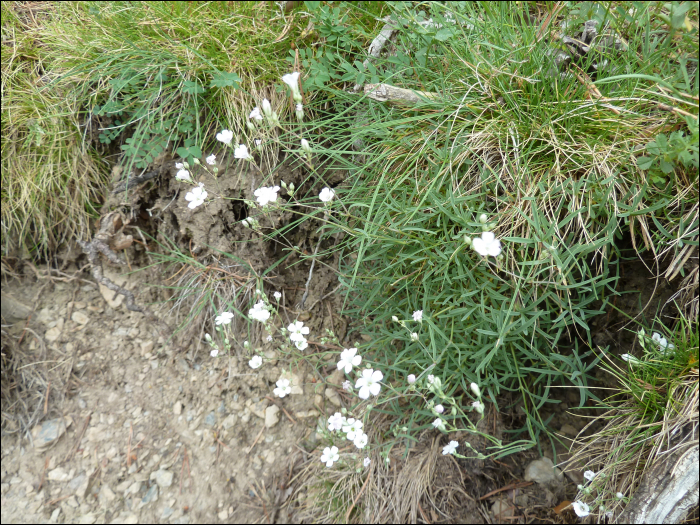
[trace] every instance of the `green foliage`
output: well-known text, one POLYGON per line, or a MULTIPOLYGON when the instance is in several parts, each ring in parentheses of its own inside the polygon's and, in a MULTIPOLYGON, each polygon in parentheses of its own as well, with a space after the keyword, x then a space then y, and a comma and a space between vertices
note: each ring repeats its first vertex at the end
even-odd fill
POLYGON ((661 184, 667 182, 665 177, 674 172, 679 165, 688 168, 694 168, 696 178, 699 165, 698 144, 700 137, 698 130, 698 120, 687 117, 686 122, 691 133, 687 134, 680 130, 673 132, 668 136, 662 132, 645 146, 649 157, 642 156, 637 159, 637 163, 640 169, 649 171, 653 182, 661 184))

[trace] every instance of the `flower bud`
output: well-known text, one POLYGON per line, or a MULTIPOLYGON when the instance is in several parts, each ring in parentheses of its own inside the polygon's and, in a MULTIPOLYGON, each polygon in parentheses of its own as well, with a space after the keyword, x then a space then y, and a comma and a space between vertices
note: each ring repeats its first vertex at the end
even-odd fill
POLYGON ((246 123, 247 128, 252 131, 256 130, 255 129, 255 127, 253 123, 249 120, 247 120, 246 123))
POLYGON ((479 387, 476 383, 472 382, 470 386, 470 388, 474 394, 477 398, 481 398, 480 388, 479 387))
POLYGON ((194 158, 193 161, 194 164, 196 165, 200 165, 200 160, 198 158, 194 158))
POLYGON ((189 162, 184 161, 183 164, 184 169, 189 170, 190 168, 189 164, 187 163, 189 162))
POLYGON ((416 378, 414 374, 411 374, 407 376, 407 381, 409 384, 413 384, 416 382, 416 378))
POLYGON ((434 408, 437 413, 440 414, 444 413, 444 409, 443 405, 439 404, 434 407, 434 408))
POLYGON ((471 246, 472 242, 472 238, 466 235, 464 237, 464 242, 469 246, 471 246))
POLYGON ((417 333, 414 332, 410 334, 412 335, 410 336, 412 341, 418 341, 419 337, 417 333))
POLYGON ((286 191, 287 187, 287 186, 285 182, 284 181, 280 181, 280 183, 281 187, 285 189, 286 191))
POLYGON ((244 348, 248 349, 250 345, 248 341, 243 341, 245 342, 243 344, 244 348))
POLYGON ((301 148, 306 154, 311 153, 311 150, 309 142, 305 139, 302 138, 301 141, 301 148))
POLYGON ((397 316, 392 316, 392 318, 391 318, 393 322, 399 322, 399 320, 397 316))
POLYGON ((479 218, 479 222, 483 224, 484 224, 487 222, 488 218, 486 214, 481 214, 479 218))
POLYGON ((210 334, 208 333, 205 334, 205 339, 207 342, 211 342, 212 340, 212 338, 210 334))
POLYGON ((268 119, 272 117, 272 110, 271 105, 268 99, 264 99, 262 103, 262 109, 263 113, 268 119))
POLYGON ((297 120, 301 122, 302 121, 304 117, 303 106, 301 103, 297 103, 299 104, 296 104, 296 114, 297 120))

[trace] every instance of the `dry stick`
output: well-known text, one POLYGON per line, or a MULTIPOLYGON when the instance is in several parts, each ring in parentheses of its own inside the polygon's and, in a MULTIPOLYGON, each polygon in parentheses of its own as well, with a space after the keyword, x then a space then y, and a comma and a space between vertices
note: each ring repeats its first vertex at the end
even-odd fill
POLYGON ((308 291, 312 277, 313 272, 316 260, 316 256, 320 247, 322 236, 320 236, 315 249, 310 269, 309 274, 305 287, 305 291, 300 302, 299 308, 303 308, 308 295, 308 291))
POLYGON ((510 484, 490 492, 483 496, 478 499, 483 500, 494 495, 503 491, 509 490, 513 489, 526 487, 531 485, 535 482, 519 482, 510 484))
POLYGON ((263 425, 259 433, 255 439, 253 443, 246 453, 247 454, 249 454, 253 449, 257 443, 263 432, 265 428, 265 424, 263 422, 263 425))
POLYGON ((50 380, 48 383, 45 397, 43 414, 46 415, 48 410, 48 402, 50 390, 50 380))

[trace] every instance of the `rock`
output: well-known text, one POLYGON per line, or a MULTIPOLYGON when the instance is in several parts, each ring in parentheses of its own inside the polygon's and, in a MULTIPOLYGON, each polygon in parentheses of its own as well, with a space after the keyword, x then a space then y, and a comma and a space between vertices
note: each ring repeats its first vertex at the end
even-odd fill
POLYGON ((142 355, 146 355, 144 354, 149 353, 153 350, 155 343, 151 340, 143 342, 140 346, 142 355))
POLYGON ((208 413, 204 420, 204 423, 209 426, 214 426, 216 423, 216 419, 217 421, 216 415, 214 411, 213 411, 209 413, 208 413))
POLYGON ((275 405, 270 405, 265 410, 265 424, 266 428, 271 428, 275 426, 279 421, 279 415, 280 409, 275 405))
POLYGON ((269 400, 263 399, 258 402, 253 404, 249 407, 252 413, 257 416, 263 419, 265 418, 265 412, 269 405, 269 400))
POLYGON ((183 407, 181 402, 179 401, 178 401, 174 404, 173 409, 173 413, 176 415, 180 415, 183 407))
POLYGON ((224 510, 220 511, 217 515, 218 518, 223 521, 227 519, 228 519, 228 512, 225 508, 224 510))
POLYGON ((39 452, 42 452, 54 445, 57 441, 66 431, 67 426, 63 418, 44 421, 42 424, 35 427, 32 432, 35 449, 39 452))
POLYGON ((58 467, 48 472, 47 477, 48 480, 53 481, 62 482, 68 480, 69 475, 62 467, 58 467))
POLYGON ((155 484, 150 487, 142 499, 139 504, 139 509, 146 505, 152 502, 157 501, 158 497, 158 486, 159 485, 155 484))
POLYGON ((325 393, 326 398, 334 405, 338 407, 341 407, 342 403, 338 393, 333 389, 331 388, 326 388, 324 393, 325 393))
POLYGON ((555 468, 551 460, 547 457, 543 457, 532 462, 525 468, 524 479, 527 481, 533 481, 539 484, 544 485, 551 489, 563 486, 564 481, 564 477, 560 470, 555 468))
POLYGON ((128 512, 123 511, 110 523, 119 524, 130 525, 134 525, 139 523, 138 515, 128 512))
POLYGON ((106 483, 101 488, 99 493, 98 498, 103 506, 105 506, 113 501, 116 497, 115 493, 111 489, 106 483))
POLYGON ((68 486, 69 492, 73 492, 77 491, 80 486, 86 481, 87 477, 84 471, 75 477, 69 482, 68 486))
POLYGON ((89 322, 89 318, 85 313, 78 311, 74 311, 71 316, 71 319, 75 322, 81 325, 85 325, 89 322))
POLYGON ((166 488, 172 486, 173 477, 173 473, 162 469, 161 469, 150 474, 150 480, 155 480, 156 484, 161 488, 166 488))
POLYGON ((56 523, 61 511, 61 507, 54 509, 49 520, 49 523, 56 523))
POLYGON ((572 425, 567 423, 567 424, 563 425, 560 430, 560 433, 565 435, 575 437, 578 433, 577 429, 572 425))
POLYGON ((319 417, 319 413, 317 410, 311 409, 312 410, 304 411, 296 411, 296 416, 299 418, 319 417))
POLYGON ((222 422, 222 429, 227 430, 231 428, 235 425, 237 417, 235 414, 229 414, 222 422))
POLYGON ((94 513, 90 512, 81 516, 78 520, 78 523, 81 524, 86 525, 90 525, 96 522, 97 518, 97 517, 94 513))
POLYGON ((344 370, 340 370, 336 369, 328 378, 327 382, 333 385, 340 386, 345 381, 345 377, 344 370))
POLYGON ((498 499, 493 503, 491 508, 491 512, 495 518, 500 522, 505 516, 509 515, 509 511, 511 508, 511 506, 508 502, 501 499, 498 499))
POLYGON ((58 339, 61 333, 61 329, 56 326, 46 331, 45 336, 46 341, 50 342, 48 343, 54 342, 58 339))
POLYGON ((161 516, 161 520, 166 520, 174 513, 174 509, 173 508, 169 506, 165 506, 163 509, 161 516))
POLYGON ((8 294, 4 293, 0 296, 0 311, 3 322, 8 324, 12 324, 16 322, 26 320, 32 312, 32 309, 8 294))

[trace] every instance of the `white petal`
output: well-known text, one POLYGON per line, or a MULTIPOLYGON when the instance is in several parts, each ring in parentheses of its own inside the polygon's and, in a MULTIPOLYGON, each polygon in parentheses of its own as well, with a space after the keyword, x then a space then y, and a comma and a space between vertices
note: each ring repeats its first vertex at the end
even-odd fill
POLYGON ((488 254, 487 248, 485 242, 480 238, 475 238, 472 243, 472 245, 474 249, 479 255, 483 256, 487 256, 488 254))
POLYGON ((495 238, 495 234, 492 232, 483 232, 482 236, 483 242, 484 240, 487 244, 493 242, 495 238))

